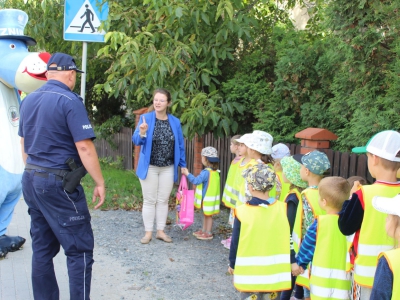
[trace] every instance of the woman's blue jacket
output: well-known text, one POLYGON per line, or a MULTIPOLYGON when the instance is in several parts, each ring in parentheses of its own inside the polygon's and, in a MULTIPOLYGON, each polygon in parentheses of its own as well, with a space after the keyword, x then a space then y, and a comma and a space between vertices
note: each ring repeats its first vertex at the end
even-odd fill
MULTIPOLYGON (((156 118, 155 111, 141 115, 139 121, 132 137, 132 140, 134 144, 141 147, 138 163, 137 169, 136 173, 139 178, 143 180, 146 178, 148 170, 150 164, 150 160, 152 148, 152 139, 155 126, 156 118), (147 137, 140 137, 140 132, 139 127, 143 121, 143 115, 148 125, 147 137)), ((178 182, 178 166, 182 167, 186 167, 186 160, 185 153, 184 140, 180 120, 172 115, 168 113, 168 119, 173 133, 175 138, 174 149, 174 182, 178 182)))

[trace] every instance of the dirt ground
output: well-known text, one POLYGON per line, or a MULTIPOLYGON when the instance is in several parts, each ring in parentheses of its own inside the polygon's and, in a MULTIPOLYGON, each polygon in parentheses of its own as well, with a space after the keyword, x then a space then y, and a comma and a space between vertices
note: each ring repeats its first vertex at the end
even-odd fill
POLYGON ((196 212, 194 224, 184 231, 173 225, 176 213, 170 212, 171 225, 167 225, 165 231, 173 238, 173 243, 168 243, 155 239, 155 231, 152 240, 147 246, 140 243, 140 239, 144 233, 141 212, 120 210, 114 211, 92 211, 92 224, 95 237, 95 263, 93 268, 91 299, 160 299, 170 300, 179 299, 239 299, 238 294, 232 283, 232 277, 227 273, 229 250, 223 247, 221 240, 226 238, 229 227, 227 223, 228 217, 228 211, 224 209, 214 219, 214 239, 209 241, 198 240, 191 234, 201 227, 202 217, 201 213, 196 212))

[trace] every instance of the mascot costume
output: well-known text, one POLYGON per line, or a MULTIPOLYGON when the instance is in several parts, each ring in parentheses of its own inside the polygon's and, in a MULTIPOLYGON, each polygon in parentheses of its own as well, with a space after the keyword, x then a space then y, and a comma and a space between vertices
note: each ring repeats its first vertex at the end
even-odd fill
POLYGON ((9 236, 5 234, 13 214, 14 208, 21 197, 22 191, 21 181, 24 168, 21 151, 20 140, 18 135, 20 98, 19 91, 30 93, 46 83, 46 67, 50 56, 49 52, 37 53, 28 52, 27 47, 37 44, 34 39, 24 35, 24 29, 29 17, 25 12, 14 9, 1 9, 0 14, 0 57, 1 61, 0 68, 0 186, 0 258, 5 257, 7 253, 18 250, 25 242, 24 238, 17 236, 9 236))

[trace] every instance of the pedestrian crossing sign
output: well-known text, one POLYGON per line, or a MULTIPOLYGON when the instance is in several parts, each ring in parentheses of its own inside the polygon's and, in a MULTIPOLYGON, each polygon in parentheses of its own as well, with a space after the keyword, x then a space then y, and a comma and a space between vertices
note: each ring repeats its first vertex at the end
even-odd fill
POLYGON ((64 40, 73 41, 98 42, 104 42, 104 37, 106 33, 104 30, 99 30, 100 23, 108 18, 108 3, 100 0, 65 0, 64 19, 64 40), (100 6, 98 5, 104 3, 100 6))

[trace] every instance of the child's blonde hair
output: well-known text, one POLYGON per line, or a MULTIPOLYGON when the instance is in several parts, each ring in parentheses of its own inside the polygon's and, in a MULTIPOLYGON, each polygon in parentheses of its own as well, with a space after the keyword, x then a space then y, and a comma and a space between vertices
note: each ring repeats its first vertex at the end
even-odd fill
POLYGON ((238 146, 240 143, 235 140, 240 139, 241 135, 236 135, 232 137, 230 141, 232 144, 238 146))
POLYGON ((320 197, 326 200, 329 206, 333 208, 340 209, 342 208, 343 202, 349 198, 350 194, 351 187, 348 181, 342 177, 333 176, 331 177, 326 177, 322 179, 318 186, 319 190, 320 197))
MULTIPOLYGON (((388 171, 395 172, 400 168, 400 162, 392 161, 386 159, 379 156, 378 156, 380 160, 380 164, 384 169, 388 171)), ((373 155, 372 153, 371 155, 373 155)))

